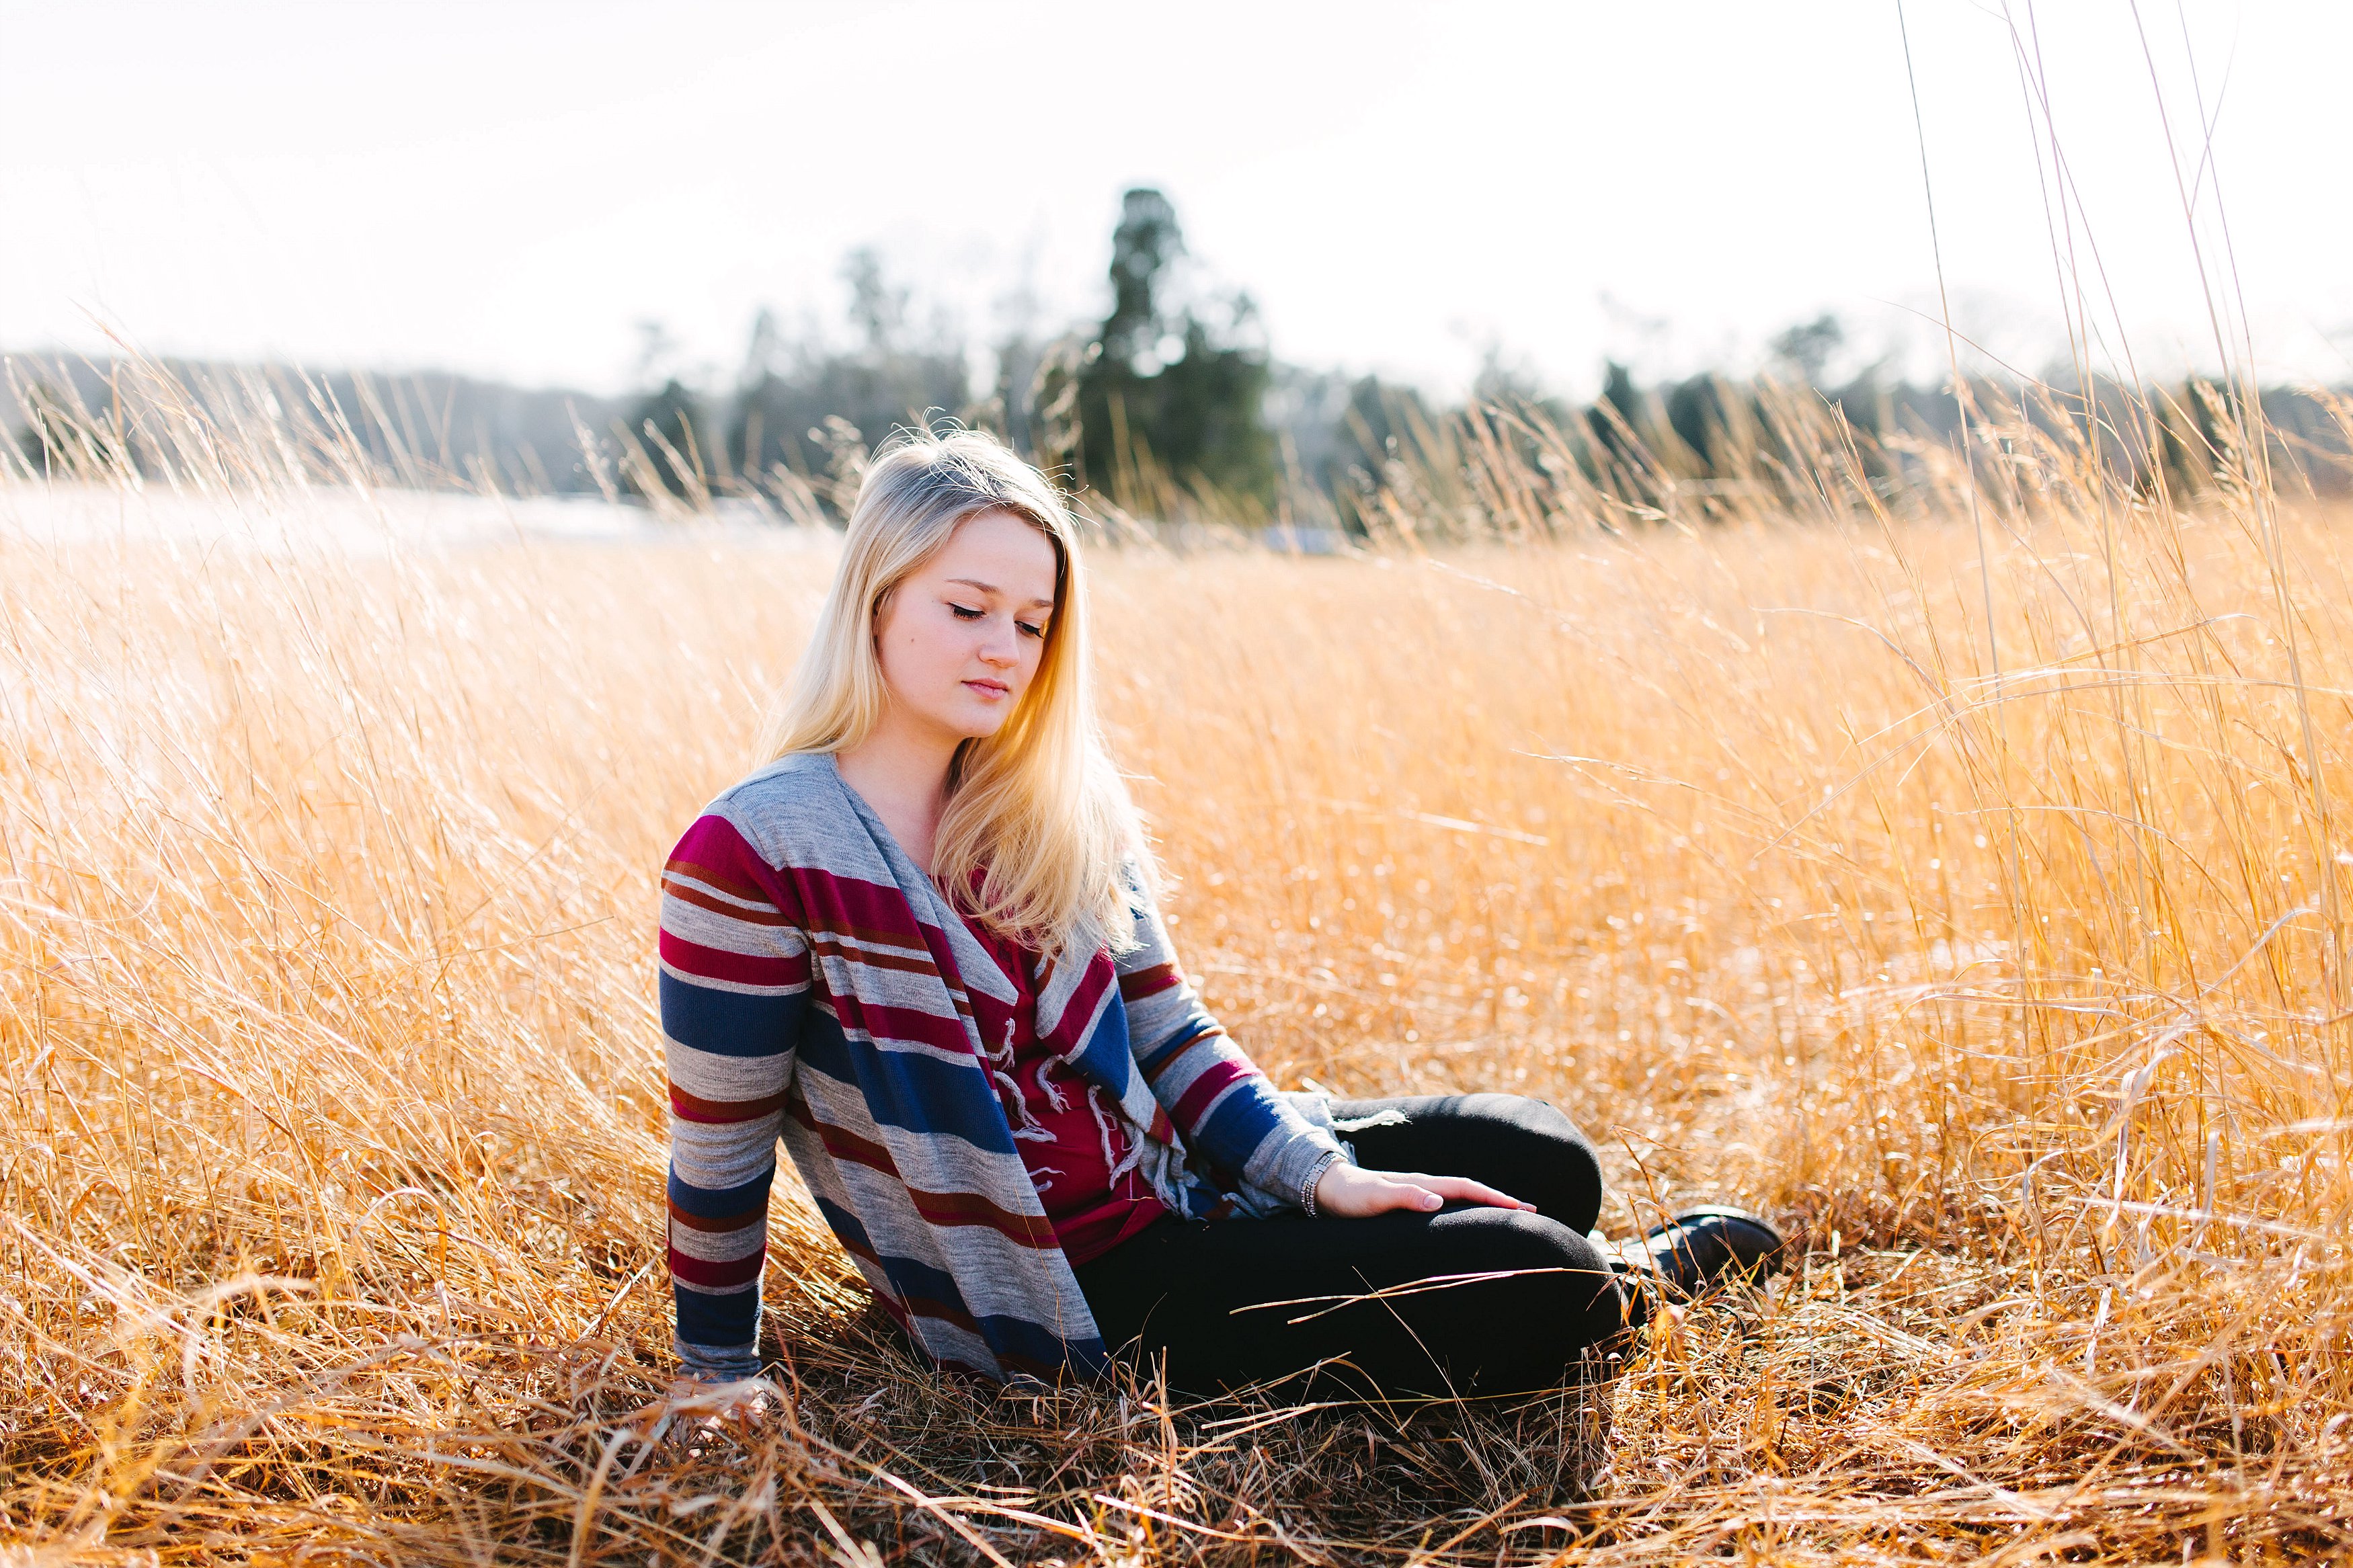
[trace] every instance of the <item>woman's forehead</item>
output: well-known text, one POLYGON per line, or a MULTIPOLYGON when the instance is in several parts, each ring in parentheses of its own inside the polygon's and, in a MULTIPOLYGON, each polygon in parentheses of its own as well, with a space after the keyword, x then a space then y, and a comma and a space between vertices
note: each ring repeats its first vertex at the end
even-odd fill
POLYGON ((1057 553, 1053 543, 1035 523, 1017 513, 1001 509, 993 509, 965 517, 929 564, 926 574, 938 580, 961 582, 1012 598, 1050 605, 1057 576, 1057 553))

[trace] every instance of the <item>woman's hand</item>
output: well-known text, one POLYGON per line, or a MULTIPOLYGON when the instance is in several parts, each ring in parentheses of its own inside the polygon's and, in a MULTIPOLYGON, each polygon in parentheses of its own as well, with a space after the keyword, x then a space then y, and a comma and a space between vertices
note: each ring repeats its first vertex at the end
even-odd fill
POLYGON ((1394 1210, 1435 1212, 1447 1201, 1478 1204, 1532 1213, 1537 1206, 1467 1178, 1368 1170, 1337 1160, 1321 1176, 1314 1187, 1315 1210, 1318 1216, 1363 1217, 1394 1210))

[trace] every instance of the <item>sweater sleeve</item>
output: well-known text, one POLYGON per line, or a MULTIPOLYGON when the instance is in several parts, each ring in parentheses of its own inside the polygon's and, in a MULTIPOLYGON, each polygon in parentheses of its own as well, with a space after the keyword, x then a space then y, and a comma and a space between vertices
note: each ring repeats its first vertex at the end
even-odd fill
POLYGON ((1313 1125, 1272 1084, 1209 1014, 1180 968, 1157 904, 1145 878, 1131 865, 1129 877, 1136 947, 1114 959, 1136 1060, 1192 1154, 1229 1187, 1240 1182, 1281 1205, 1300 1207, 1307 1184, 1328 1163, 1347 1158, 1333 1133, 1313 1125))
POLYGON ((808 946, 786 880, 765 863, 724 816, 709 813, 694 822, 674 849, 662 873, 659 990, 670 1107, 668 1186, 668 1258, 676 1306, 676 1352, 688 1373, 713 1380, 745 1378, 758 1373, 757 1332, 768 1202, 781 1120, 811 978, 808 946))

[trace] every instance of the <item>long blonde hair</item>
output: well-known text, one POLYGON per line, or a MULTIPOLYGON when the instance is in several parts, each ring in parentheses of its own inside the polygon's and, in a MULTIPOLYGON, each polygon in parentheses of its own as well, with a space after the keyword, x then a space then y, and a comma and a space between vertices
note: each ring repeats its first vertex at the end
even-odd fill
POLYGON ((877 451, 861 481, 835 575, 806 651, 763 736, 762 761, 798 752, 839 752, 862 742, 881 721, 889 699, 874 642, 875 621, 899 585, 945 545, 964 519, 997 509, 1023 517, 1047 537, 1056 555, 1055 599, 1036 677, 995 735, 965 740, 950 763, 945 806, 935 836, 933 879, 955 904, 1009 939, 1058 956, 1134 945, 1121 862, 1132 857, 1147 878, 1152 872, 1130 799, 1104 746, 1092 705, 1083 569, 1074 519, 1047 478, 995 438, 978 431, 899 434, 877 451))

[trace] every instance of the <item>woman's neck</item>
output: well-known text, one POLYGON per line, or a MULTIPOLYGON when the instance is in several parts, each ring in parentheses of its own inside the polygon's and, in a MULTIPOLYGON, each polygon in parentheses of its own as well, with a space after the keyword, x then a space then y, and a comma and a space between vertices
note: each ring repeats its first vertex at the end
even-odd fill
POLYGON ((903 850, 929 875, 938 824, 944 810, 948 772, 957 742, 913 732, 887 720, 862 742, 834 754, 840 777, 876 811, 903 850))

